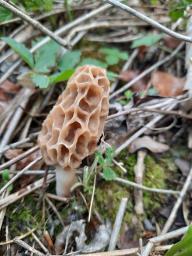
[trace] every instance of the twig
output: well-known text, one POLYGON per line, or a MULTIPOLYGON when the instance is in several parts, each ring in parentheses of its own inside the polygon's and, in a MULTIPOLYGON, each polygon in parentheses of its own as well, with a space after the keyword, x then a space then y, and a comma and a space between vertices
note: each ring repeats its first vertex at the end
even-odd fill
MULTIPOLYGON (((34 146, 34 147, 23 153, 12 159, 1 165, 0 166, 0 170, 2 170, 23 159, 26 157, 39 149, 39 146, 34 146)), ((0 173, 2 173, 1 171, 0 173)))
POLYGON ((96 179, 97 173, 95 168, 95 170, 94 181, 92 194, 91 199, 89 210, 88 218, 88 222, 90 222, 91 218, 92 211, 94 198, 96 186, 96 179))
POLYGON ((162 110, 162 109, 141 107, 136 107, 138 108, 132 108, 127 110, 121 111, 117 113, 110 115, 107 117, 107 120, 110 120, 114 118, 118 117, 122 115, 128 115, 128 114, 136 112, 136 113, 141 111, 142 112, 146 112, 157 113, 167 115, 171 115, 180 117, 188 119, 192 119, 192 115, 190 113, 189 115, 184 113, 180 111, 162 110))
POLYGON ((119 233, 123 219, 123 218, 126 210, 128 198, 122 198, 121 201, 116 217, 112 232, 109 244, 108 251, 111 251, 115 249, 117 242, 119 234, 119 233))
POLYGON ((39 22, 37 20, 33 19, 29 16, 20 10, 9 3, 3 0, 0 0, 0 5, 4 7, 12 12, 18 16, 22 18, 21 19, 26 21, 28 23, 32 25, 35 29, 39 29, 42 32, 47 35, 59 44, 64 47, 65 47, 67 43, 62 39, 58 36, 54 34, 54 33, 44 26, 39 22))
POLYGON ((120 182, 118 183, 123 184, 129 187, 131 186, 139 189, 145 190, 145 191, 157 193, 168 194, 178 195, 180 192, 178 191, 166 189, 162 189, 152 188, 142 185, 140 185, 134 182, 130 181, 129 180, 116 177, 114 180, 115 181, 120 182))
MULTIPOLYGON (((101 6, 94 10, 78 18, 64 26, 60 28, 53 33, 56 35, 62 35, 73 27, 95 16, 99 13, 111 8, 111 5, 107 4, 102 6, 101 6)), ((1 78, 0 80, 0 84, 2 84, 12 73, 20 64, 23 61, 19 60, 13 64, 8 70, 1 78)), ((50 41, 50 39, 49 37, 45 37, 44 39, 39 42, 30 50, 32 53, 50 41)))
POLYGON ((114 6, 118 7, 123 10, 129 13, 130 13, 135 16, 147 23, 151 25, 156 28, 160 29, 160 30, 169 35, 176 38, 177 39, 182 40, 188 42, 192 42, 192 38, 181 34, 174 31, 164 26, 143 14, 130 7, 129 6, 124 4, 117 0, 106 0, 106 1, 114 6))
POLYGON ((32 90, 30 89, 23 89, 22 94, 23 92, 23 100, 20 104, 20 106, 15 112, 13 117, 12 118, 11 122, 2 139, 0 146, 0 150, 5 147, 10 140, 13 132, 15 129, 23 113, 23 108, 25 108, 31 95, 32 95, 32 90))
POLYGON ((149 68, 144 71, 139 75, 128 83, 126 84, 118 90, 111 94, 110 99, 114 98, 116 96, 129 88, 141 79, 147 75, 160 66, 167 62, 171 59, 183 48, 184 44, 185 43, 181 43, 172 53, 165 58, 159 61, 149 68))
MULTIPOLYGON (((25 196, 42 187, 44 180, 44 178, 42 178, 37 181, 16 192, 11 194, 5 198, 0 200, 0 210, 15 202, 21 198, 25 196)), ((47 182, 48 184, 54 181, 55 179, 55 175, 49 174, 47 178, 47 182)))
POLYGON ((14 238, 13 241, 24 248, 31 252, 32 252, 36 255, 41 256, 46 256, 46 255, 42 253, 30 246, 25 242, 18 238, 14 238))
POLYGON ((49 205, 52 209, 53 211, 56 215, 60 222, 63 227, 64 227, 64 223, 62 218, 60 214, 57 210, 57 209, 50 199, 46 196, 45 195, 45 199, 49 205))
MULTIPOLYGON (((138 49, 135 49, 131 55, 128 59, 126 63, 124 65, 122 69, 122 72, 128 70, 136 56, 137 56, 138 52, 138 49)), ((111 94, 115 89, 117 85, 119 80, 117 78, 116 80, 112 85, 110 89, 111 94)))
MULTIPOLYGON (((114 250, 115 251, 106 252, 102 252, 87 254, 83 254, 77 256, 121 256, 134 255, 138 255, 139 249, 140 248, 130 248, 130 249, 114 250)), ((163 246, 157 246, 155 249, 156 253, 157 252, 165 251, 171 248, 173 246, 171 245, 165 245, 163 246)), ((56 255, 52 255, 50 256, 54 256, 56 255)))
MULTIPOLYGON (((33 228, 33 229, 22 235, 17 237, 19 239, 23 239, 32 234, 37 228, 33 228)), ((6 245, 10 244, 14 242, 13 238, 12 240, 7 241, 3 242, 0 242, 0 246, 6 245)))
MULTIPOLYGON (((135 182, 140 185, 144 184, 143 183, 143 178, 145 169, 144 160, 146 155, 146 151, 142 150, 139 150, 137 154, 137 162, 134 168, 135 178, 135 182)), ((135 205, 134 207, 136 214, 141 215, 144 213, 143 200, 143 193, 142 189, 135 189, 134 193, 135 205)))
MULTIPOLYGON (((6 208, 5 208, 1 210, 0 213, 0 230, 1 230, 3 222, 6 212, 6 208)), ((6 198, 9 194, 9 191, 7 190, 2 194, 0 199, 6 198)))
POLYGON ((62 202, 66 203, 69 202, 69 198, 67 198, 53 194, 49 193, 45 193, 45 196, 52 199, 62 202))
POLYGON ((39 132, 35 132, 37 133, 33 133, 28 136, 28 137, 14 143, 10 144, 6 146, 0 151, 0 155, 7 151, 7 150, 16 148, 17 147, 28 142, 32 140, 38 136, 39 132))
POLYGON ((49 251, 39 239, 35 234, 36 233, 32 233, 32 235, 34 239, 39 245, 46 254, 49 254, 49 251))
POLYGON ((183 201, 188 189, 191 184, 192 176, 192 168, 191 168, 187 178, 185 182, 178 198, 175 204, 167 221, 166 222, 162 231, 161 234, 163 234, 167 233, 167 232, 172 225, 174 221, 178 210, 183 201))
POLYGON ((42 159, 42 156, 39 157, 30 163, 24 168, 20 171, 5 184, 0 190, 0 194, 14 182, 21 176, 22 176, 24 172, 34 165, 36 163, 42 159))
MULTIPOLYGON (((132 135, 131 137, 115 150, 115 155, 117 155, 124 149, 129 146, 132 142, 146 131, 149 129, 151 129, 157 122, 161 120, 163 116, 160 114, 155 117, 148 123, 143 127, 132 135)), ((165 110, 170 110, 177 106, 178 103, 173 101, 174 102, 169 104, 171 105, 165 110)))
POLYGON ((142 254, 140 255, 143 256, 148 256, 150 253, 154 245, 157 243, 169 240, 170 239, 183 235, 187 231, 189 227, 187 226, 182 228, 181 228, 174 231, 170 232, 166 234, 151 238, 147 244, 142 254))

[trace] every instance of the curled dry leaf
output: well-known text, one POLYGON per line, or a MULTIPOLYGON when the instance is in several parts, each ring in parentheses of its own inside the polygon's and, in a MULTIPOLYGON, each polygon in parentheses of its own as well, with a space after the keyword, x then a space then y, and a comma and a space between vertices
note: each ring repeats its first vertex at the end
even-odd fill
POLYGON ((138 138, 132 142, 132 143, 129 148, 129 152, 132 153, 136 152, 137 150, 144 149, 144 148, 149 150, 150 151, 154 153, 162 153, 168 150, 169 150, 169 146, 165 144, 158 142, 152 139, 152 138, 148 136, 144 136, 139 138, 138 138))
MULTIPOLYGON (((123 81, 128 82, 134 79, 139 75, 139 71, 137 70, 129 70, 125 71, 122 71, 119 76, 119 79, 123 81)), ((135 92, 140 92, 144 91, 147 87, 147 82, 145 78, 144 78, 142 79, 141 79, 134 84, 131 88, 132 91, 135 92)))
POLYGON ((157 71, 152 74, 151 81, 152 84, 159 94, 161 96, 168 97, 172 97, 177 96, 183 93, 184 87, 184 83, 185 83, 184 79, 177 77, 176 77, 171 74, 165 72, 157 71))

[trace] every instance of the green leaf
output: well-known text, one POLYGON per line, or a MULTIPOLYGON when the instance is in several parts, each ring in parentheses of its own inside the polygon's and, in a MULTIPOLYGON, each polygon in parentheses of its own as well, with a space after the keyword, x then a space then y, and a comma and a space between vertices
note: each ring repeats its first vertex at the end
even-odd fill
POLYGON ((118 74, 110 71, 107 71, 107 76, 110 81, 115 81, 116 78, 118 78, 118 74))
POLYGON ((180 18, 184 16, 184 12, 188 6, 190 6, 192 4, 192 0, 182 0, 178 1, 174 0, 169 0, 168 3, 169 15, 174 22, 178 20, 180 18))
POLYGON ((151 96, 155 96, 159 94, 158 93, 157 90, 153 87, 154 88, 150 88, 148 91, 147 95, 151 96))
POLYGON ((2 178, 4 182, 5 182, 9 181, 10 177, 9 176, 9 171, 10 170, 6 169, 4 170, 3 170, 2 174, 2 178))
POLYGON ((32 53, 23 45, 25 44, 19 43, 13 39, 8 37, 2 37, 3 42, 4 41, 17 53, 23 60, 24 61, 32 68, 34 67, 34 62, 32 53))
POLYGON ((129 101, 133 96, 133 92, 129 90, 127 90, 124 94, 129 101))
POLYGON ((105 68, 107 68, 107 64, 99 60, 91 58, 84 58, 80 64, 79 65, 81 66, 89 64, 89 65, 93 65, 105 68))
POLYGON ((131 46, 131 48, 136 48, 142 46, 151 46, 155 44, 161 40, 163 36, 162 34, 154 34, 150 33, 146 35, 141 38, 134 40, 131 46))
POLYGON ((40 0, 42 1, 36 0, 22 0, 23 4, 27 11, 51 11, 53 7, 53 0, 40 0))
POLYGON ((103 167, 105 163, 105 159, 103 157, 102 153, 100 151, 96 151, 96 154, 95 152, 97 160, 99 165, 102 167, 103 167))
POLYGON ((114 65, 118 63, 119 61, 119 60, 118 56, 114 55, 107 55, 109 56, 105 56, 107 57, 105 58, 108 65, 114 65))
POLYGON ((105 55, 105 59, 108 65, 112 65, 119 64, 117 63, 121 60, 127 60, 128 58, 128 53, 124 51, 119 50, 119 49, 114 47, 112 48, 108 48, 104 47, 99 50, 101 53, 105 55))
POLYGON ((50 69, 56 66, 57 54, 60 47, 60 45, 54 41, 52 40, 37 50, 34 56, 35 61, 35 65, 34 68, 37 72, 46 73, 50 72, 50 69))
POLYGON ((80 61, 81 53, 79 50, 75 50, 73 51, 69 51, 67 52, 63 55, 61 60, 58 66, 59 66, 60 70, 71 69, 75 67, 80 61))
POLYGON ((12 12, 11 12, 7 9, 3 7, 0 6, 0 22, 4 22, 9 20, 12 19, 13 15, 12 16, 12 12))
POLYGON ((191 256, 192 254, 192 226, 190 226, 187 231, 182 240, 177 243, 171 247, 165 255, 166 256, 191 256))
POLYGON ((114 180, 117 176, 115 173, 110 167, 106 167, 103 171, 103 178, 108 181, 110 181, 114 180))
POLYGON ((48 76, 40 74, 34 73, 32 75, 32 80, 36 86, 42 89, 44 89, 48 87, 49 85, 49 81, 50 81, 48 76))
POLYGON ((59 82, 68 80, 74 72, 74 70, 72 69, 67 69, 69 70, 65 70, 56 74, 49 76, 50 85, 51 84, 57 83, 59 82))
POLYGON ((114 154, 114 149, 111 147, 107 147, 105 153, 106 158, 105 161, 106 159, 106 164, 111 165, 112 163, 113 158, 114 154))

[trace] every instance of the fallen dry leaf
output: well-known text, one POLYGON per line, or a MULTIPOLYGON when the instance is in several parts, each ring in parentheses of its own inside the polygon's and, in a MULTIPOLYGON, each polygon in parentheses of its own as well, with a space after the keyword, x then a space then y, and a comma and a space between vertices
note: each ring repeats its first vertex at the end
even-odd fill
POLYGON ((171 49, 174 49, 179 46, 179 45, 181 41, 173 37, 167 35, 167 36, 164 37, 164 42, 165 46, 171 49))
MULTIPOLYGON (((28 156, 21 160, 16 163, 16 169, 19 170, 23 169, 24 168, 33 161, 41 156, 41 153, 39 149, 28 156)), ((9 160, 15 158, 24 152, 23 151, 22 149, 10 149, 5 153, 5 157, 9 160)), ((41 160, 34 164, 32 167, 33 170, 37 170, 40 169, 43 163, 43 160, 41 160)))
POLYGON ((1 85, 0 90, 0 101, 8 101, 12 99, 16 93, 20 90, 20 86, 17 85, 8 80, 7 80, 1 85))
POLYGON ((168 150, 169 150, 169 146, 165 144, 158 142, 152 139, 152 138, 148 136, 145 136, 138 138, 132 142, 129 148, 129 152, 132 153, 136 152, 137 150, 144 149, 144 148, 149 150, 150 151, 154 153, 162 153, 168 150))
POLYGON ((160 96, 168 97, 172 97, 177 96, 183 93, 184 87, 184 79, 176 77, 171 74, 165 72, 157 71, 153 73, 151 77, 151 82, 153 86, 157 91, 160 96))
MULTIPOLYGON (((128 70, 126 71, 122 71, 119 76, 119 79, 123 81, 128 82, 132 80, 138 76, 139 75, 139 71, 137 70, 128 70)), ((131 88, 132 91, 135 92, 140 92, 144 91, 147 87, 147 82, 144 78, 142 79, 141 79, 134 84, 131 88)))

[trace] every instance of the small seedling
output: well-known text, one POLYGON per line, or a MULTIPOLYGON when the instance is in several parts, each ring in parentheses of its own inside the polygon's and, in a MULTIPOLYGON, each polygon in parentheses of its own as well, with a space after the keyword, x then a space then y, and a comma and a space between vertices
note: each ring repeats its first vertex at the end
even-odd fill
POLYGON ((113 148, 109 147, 108 147, 105 152, 105 153, 104 157, 100 151, 98 151, 96 152, 96 156, 99 166, 102 168, 103 172, 103 177, 106 181, 110 181, 115 179, 116 178, 116 174, 115 173, 111 167, 112 166, 112 162, 114 154, 114 152, 113 148))

